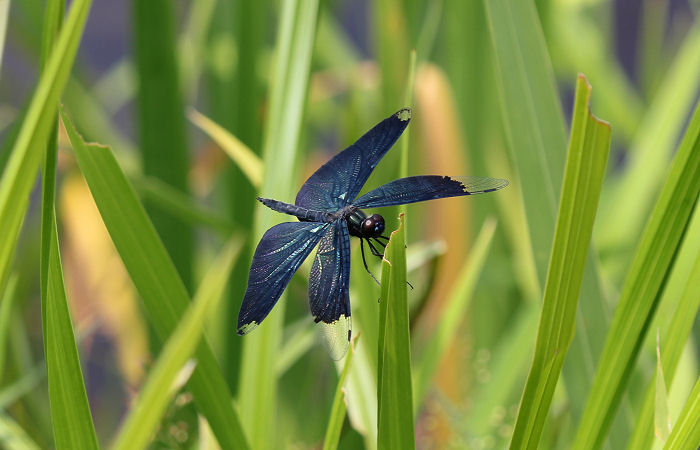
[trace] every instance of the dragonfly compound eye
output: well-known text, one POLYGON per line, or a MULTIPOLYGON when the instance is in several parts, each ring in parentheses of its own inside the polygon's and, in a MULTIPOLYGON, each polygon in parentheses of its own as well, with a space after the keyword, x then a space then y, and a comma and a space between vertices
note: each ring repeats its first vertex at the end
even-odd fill
POLYGON ((363 221, 362 226, 362 231, 364 236, 369 237, 375 237, 381 235, 385 228, 385 224, 384 220, 382 216, 378 214, 374 214, 363 221))

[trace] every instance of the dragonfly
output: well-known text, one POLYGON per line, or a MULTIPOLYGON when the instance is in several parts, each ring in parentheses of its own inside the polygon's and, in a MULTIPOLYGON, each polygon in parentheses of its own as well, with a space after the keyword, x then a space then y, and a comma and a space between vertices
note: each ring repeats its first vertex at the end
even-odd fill
POLYGON ((457 177, 438 175, 412 176, 391 181, 357 197, 368 178, 382 158, 394 144, 409 124, 412 114, 411 108, 404 108, 380 122, 350 146, 336 155, 312 174, 298 191, 294 204, 266 198, 257 198, 261 203, 275 211, 297 217, 297 221, 280 223, 267 230, 256 248, 249 273, 247 287, 238 317, 237 329, 238 335, 245 335, 258 326, 272 310, 296 271, 312 251, 318 247, 309 276, 308 294, 310 311, 316 323, 320 324, 326 348, 332 359, 339 360, 346 354, 352 334, 351 311, 349 294, 350 272, 350 236, 359 238, 364 268, 376 280, 369 269, 365 257, 365 242, 371 255, 381 258, 389 238, 383 234, 385 230, 385 219, 379 214, 368 215, 364 210, 443 198, 488 193, 506 187, 509 181, 503 179, 473 176, 457 177))

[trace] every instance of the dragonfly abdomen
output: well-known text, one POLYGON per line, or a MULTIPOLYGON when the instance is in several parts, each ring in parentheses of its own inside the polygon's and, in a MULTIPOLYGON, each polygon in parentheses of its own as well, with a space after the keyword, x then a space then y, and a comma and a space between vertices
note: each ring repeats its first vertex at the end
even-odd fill
POLYGON ((272 199, 262 198, 258 197, 257 199, 266 206, 275 211, 283 213, 297 217, 300 221, 319 222, 331 222, 336 219, 332 214, 324 211, 319 211, 306 208, 272 199))

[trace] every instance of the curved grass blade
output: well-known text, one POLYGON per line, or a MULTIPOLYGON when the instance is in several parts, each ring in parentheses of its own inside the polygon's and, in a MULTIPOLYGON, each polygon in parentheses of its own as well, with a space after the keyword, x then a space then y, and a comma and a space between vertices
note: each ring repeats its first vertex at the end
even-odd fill
POLYGON ((0 241, 0 289, 4 286, 18 237, 22 221, 28 206, 30 192, 54 121, 59 98, 68 78, 76 53, 90 6, 92 0, 75 0, 67 17, 42 74, 19 132, 10 156, 0 181, 0 233, 3 237, 0 241))
MULTIPOLYGON (((51 419, 55 445, 57 449, 95 449, 99 447, 86 393, 76 342, 67 301, 60 255, 54 205, 57 156, 57 110, 54 104, 51 127, 48 132, 42 176, 41 252, 40 263, 42 327, 51 419)), ((48 72, 51 55, 59 50, 54 41, 63 21, 65 2, 61 0, 48 1, 45 15, 41 54, 42 73, 48 72)))
POLYGON ((700 104, 698 104, 674 159, 671 169, 645 230, 628 274, 609 330, 593 384, 572 448, 581 449, 599 448, 604 440, 618 407, 650 323, 653 318, 664 286, 677 254, 678 248, 685 233, 700 192, 700 104))
POLYGON ((343 369, 340 375, 335 393, 328 425, 324 439, 323 450, 330 450, 337 449, 344 420, 346 411, 346 406, 345 381, 350 370, 352 360, 355 350, 355 345, 354 343, 359 335, 356 336, 351 343, 349 351, 345 359, 343 369))
POLYGON ((354 429, 364 436, 363 442, 366 449, 373 450, 377 448, 377 422, 378 400, 377 396, 378 332, 378 326, 377 313, 381 306, 378 302, 378 295, 374 281, 365 275, 360 252, 355 249, 351 254, 351 296, 355 301, 352 306, 353 328, 360 331, 363 337, 356 345, 353 365, 350 371, 346 385, 347 415, 354 429))
POLYGON ((591 89, 584 77, 579 75, 577 84, 571 133, 554 239, 547 278, 534 357, 523 394, 510 448, 534 448, 538 447, 556 385, 560 375, 569 346, 574 335, 577 306, 597 207, 610 147, 610 126, 591 115, 588 107, 591 89))
POLYGON ((56 449, 95 449, 99 447, 89 407, 82 374, 64 286, 55 220, 52 220, 47 270, 45 310, 43 314, 45 322, 45 352, 50 406, 56 449))
POLYGON ((700 379, 699 377, 677 421, 664 447, 664 450, 672 450, 695 449, 700 447, 700 426, 697 425, 700 423, 700 379))
MULTIPOLYGON (((58 115, 56 110, 53 123, 49 132, 42 171, 41 234, 40 263, 40 275, 42 318, 42 329, 45 348, 49 338, 46 333, 47 285, 49 257, 51 250, 51 242, 55 226, 55 194, 57 155, 58 115)), ((41 58, 42 72, 44 69, 55 43, 55 38, 61 26, 64 14, 65 4, 64 0, 52 0, 47 3, 44 19, 42 39, 41 58)))
POLYGON ((40 448, 31 438, 24 429, 21 428, 10 416, 0 412, 0 440, 6 448, 11 449, 34 450, 39 450, 40 448))
POLYGON ((471 302, 475 288, 490 249, 490 245, 496 229, 496 220, 491 218, 486 220, 457 278, 457 283, 453 286, 446 303, 437 326, 426 345, 422 348, 420 356, 414 367, 413 397, 415 402, 414 413, 419 409, 431 383, 439 364, 442 360, 460 325, 466 316, 466 312, 471 302))
MULTIPOLYGON (((700 45, 700 24, 695 24, 689 31, 663 82, 649 107, 632 144, 627 168, 622 177, 613 187, 601 206, 600 223, 596 241, 601 252, 609 252, 614 254, 632 255, 631 251, 637 243, 654 200, 657 196, 668 168, 674 148, 700 89, 700 54, 697 50, 700 45)), ((629 255, 621 266, 628 267, 629 255)))
POLYGON ((215 309, 222 296, 228 277, 241 248, 241 239, 231 238, 212 264, 201 282, 193 301, 184 314, 178 325, 166 342, 157 361, 151 370, 135 404, 115 440, 114 449, 124 449, 145 448, 159 423, 171 398, 177 391, 177 378, 183 367, 194 352, 203 335, 204 328, 207 319, 215 309))
MULTIPOLYGON (((558 195, 561 191, 566 145, 565 125, 555 85, 551 62, 535 8, 532 1, 484 0, 492 43, 503 117, 508 145, 521 185, 539 285, 545 285, 558 205, 558 195)), ((577 387, 566 392, 574 421, 581 415, 595 369, 595 363, 603 346, 606 326, 610 319, 603 292, 600 285, 595 254, 589 251, 582 284, 578 332, 574 337, 563 373, 567 385, 577 387)))
POLYGON ((379 323, 378 399, 378 448, 391 448, 410 449, 415 447, 411 373, 409 321, 407 298, 405 239, 403 223, 404 217, 402 213, 399 217, 399 227, 391 234, 391 238, 386 248, 382 262, 380 313, 379 323))
MULTIPOLYGON (((260 193, 263 197, 280 199, 289 198, 294 189, 294 168, 306 95, 319 6, 318 0, 291 0, 283 2, 275 51, 274 73, 272 74, 269 115, 266 125, 263 152, 264 173, 260 193)), ((253 448, 274 448, 277 436, 269 431, 275 428, 277 392, 277 373, 275 369, 283 325, 285 301, 281 300, 266 319, 264 324, 244 338, 239 383, 239 409, 244 412, 243 423, 253 448)), ((260 238, 268 228, 276 224, 281 218, 268 209, 259 206, 256 211, 253 238, 260 238)))
POLYGON ((16 298, 17 274, 13 273, 9 278, 1 298, 0 299, 0 383, 2 383, 3 374, 5 373, 7 348, 9 329, 11 314, 14 304, 16 298))
MULTIPOLYGON (((664 343, 664 351, 661 357, 661 366, 666 378, 666 386, 671 386, 680 360, 683 349, 689 337, 700 306, 700 209, 696 208, 693 220, 687 233, 683 249, 674 266, 674 277, 679 269, 682 262, 687 262, 688 266, 692 266, 684 287, 676 293, 669 292, 673 278, 669 279, 669 284, 665 290, 664 295, 674 294, 679 297, 671 321, 661 334, 664 343), (691 256, 690 260, 683 261, 685 251, 691 256)), ((656 382, 653 378, 647 387, 645 397, 636 421, 635 429, 627 445, 628 450, 644 450, 650 448, 654 439, 653 429, 655 406, 655 388, 656 382)))
POLYGON ((189 120, 216 142, 241 170, 255 188, 260 188, 262 182, 263 170, 263 162, 253 151, 235 136, 218 124, 194 109, 190 108, 187 113, 189 120))
MULTIPOLYGON (((160 339, 164 342, 172 332, 188 306, 189 300, 185 287, 144 209, 109 148, 84 142, 65 112, 61 109, 61 116, 75 153, 78 164, 86 180, 107 229, 133 282, 141 297, 148 317, 160 339)), ((195 401, 201 412, 207 419, 221 446, 225 448, 247 448, 247 443, 231 400, 231 395, 212 350, 204 339, 199 345, 196 354, 198 364, 189 382, 195 401)))

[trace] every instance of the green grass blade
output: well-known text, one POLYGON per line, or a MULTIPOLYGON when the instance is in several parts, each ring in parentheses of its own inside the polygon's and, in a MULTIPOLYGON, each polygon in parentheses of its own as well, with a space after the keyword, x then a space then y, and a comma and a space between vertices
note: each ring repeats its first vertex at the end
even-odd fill
POLYGON ((530 227, 540 283, 544 286, 547 266, 556 217, 557 197, 561 189, 561 176, 563 172, 566 143, 565 128, 559 100, 556 93, 550 62, 534 6, 531 1, 515 2, 498 0, 485 2, 500 85, 502 110, 510 148, 520 175, 528 220, 530 227))
POLYGON ((700 106, 698 104, 674 159, 670 172, 644 232, 625 282, 605 344, 594 381, 574 443, 574 448, 587 449, 600 447, 613 419, 648 328, 657 306, 659 298, 700 193, 700 106))
POLYGON ((64 286, 55 220, 53 220, 52 235, 50 235, 50 251, 48 257, 48 276, 46 281, 45 326, 45 350, 50 406, 56 449, 95 449, 99 448, 86 393, 64 286))
POLYGON ((332 450, 337 449, 344 420, 346 411, 345 384, 351 365, 355 350, 354 344, 357 339, 356 337, 351 344, 347 357, 345 359, 343 369, 340 375, 335 393, 328 425, 324 439, 323 450, 332 450))
POLYGON ((563 185, 543 303, 534 357, 523 394, 510 448, 537 448, 568 349, 574 334, 577 307, 591 235, 610 147, 610 126, 594 117, 588 109, 591 89, 584 77, 580 75, 577 83, 572 125, 563 185))
MULTIPOLYGON (((45 347, 48 340, 46 332, 47 286, 49 258, 55 225, 55 193, 57 158, 58 148, 57 143, 58 133, 57 110, 54 121, 49 132, 42 171, 41 232, 40 265, 40 277, 43 343, 45 347)), ((45 13, 42 37, 41 60, 41 66, 43 71, 55 43, 55 38, 62 24, 65 7, 65 1, 61 0, 48 1, 45 13)))
MULTIPOLYGON (((666 380, 666 386, 670 386, 673 381, 683 349, 689 337, 700 306, 700 238, 700 209, 696 208, 693 219, 687 233, 683 251, 674 265, 674 276, 684 257, 685 246, 688 245, 689 256, 695 259, 694 263, 690 260, 688 265, 692 267, 682 290, 677 292, 679 299, 671 320, 667 327, 661 332, 663 347, 661 363, 666 380), (690 242, 690 237, 696 237, 690 242)), ((652 379, 647 387, 645 398, 635 423, 635 428, 627 446, 628 450, 644 450, 650 448, 654 439, 653 425, 654 421, 656 380, 652 379)), ((669 295, 669 289, 673 279, 671 278, 663 296, 669 295)))
POLYGON ((391 239, 386 248, 382 264, 380 314, 378 397, 378 448, 385 449, 395 448, 406 449, 415 448, 410 351, 409 316, 407 298, 405 237, 403 223, 403 215, 399 215, 399 228, 391 233, 391 239))
MULTIPOLYGON (((184 193, 189 193, 187 178, 189 162, 183 103, 176 54, 174 4, 168 0, 131 1, 133 12, 133 36, 138 84, 138 131, 144 174, 158 178, 184 193)), ((186 286, 191 289, 192 265, 194 250, 194 239, 191 227, 183 221, 168 215, 146 203, 147 210, 186 286)))
POLYGON ((91 4, 91 0, 77 0, 72 3, 71 10, 59 35, 50 57, 42 74, 26 115, 19 132, 12 151, 0 181, 0 235, 4 236, 0 241, 0 289, 5 284, 23 218, 27 209, 30 193, 55 117, 55 113, 59 98, 64 88, 73 63, 88 12, 91 4))
POLYGON ((8 348, 7 344, 9 341, 8 336, 9 332, 9 328, 12 310, 16 299, 17 275, 13 273, 9 278, 7 284, 0 300, 0 384, 3 380, 3 376, 6 371, 6 356, 8 348))
MULTIPOLYGON (((166 340, 182 317, 189 303, 188 294, 164 246, 133 189, 122 172, 109 148, 84 142, 65 113, 61 110, 61 116, 75 153, 76 158, 107 229, 134 284, 141 297, 148 317, 161 340, 166 340)), ((199 346, 196 353, 198 364, 189 383, 200 411, 207 419, 221 446, 225 448, 248 448, 237 415, 233 407, 230 393, 214 355, 205 339, 199 346)))
POLYGON ((356 344, 352 367, 346 384, 347 388, 346 396, 348 400, 348 408, 347 412, 350 422, 357 431, 363 435, 363 441, 365 449, 372 450, 377 448, 377 423, 378 401, 377 397, 378 353, 379 325, 378 314, 381 310, 381 305, 377 303, 378 294, 376 286, 372 280, 367 280, 367 275, 364 269, 360 252, 351 252, 351 298, 355 300, 352 312, 354 333, 358 331, 362 333, 362 339, 356 344))
POLYGON ((159 423, 171 398, 177 391, 177 382, 178 375, 194 352, 201 339, 207 319, 221 299, 228 277, 241 248, 241 240, 233 238, 224 247, 201 282, 193 301, 184 314, 178 325, 166 342, 139 395, 113 445, 114 449, 127 449, 145 448, 159 423))
POLYGON ((260 188, 263 174, 263 164, 260 158, 245 144, 224 128, 191 107, 188 111, 188 118, 193 123, 219 145, 240 169, 254 187, 260 188))
POLYGON ((700 426, 697 425, 700 423, 700 377, 696 383, 685 406, 664 447, 664 450, 670 450, 697 449, 700 445, 700 426))
POLYGON ((415 404, 414 413, 418 410, 431 384, 436 371, 438 367, 454 338, 459 326, 466 317, 466 312, 471 302, 481 272, 489 252, 491 243, 496 229, 496 221, 492 219, 487 219, 473 245, 463 266, 449 295, 437 326, 421 351, 420 357, 414 368, 413 396, 415 404))
POLYGON ((671 430, 671 424, 668 405, 668 397, 666 389, 660 352, 658 329, 657 331, 657 357, 656 372, 655 395, 655 401, 654 428, 656 436, 665 442, 668 438, 671 430))
POLYGON ((0 440, 3 444, 4 448, 12 449, 31 450, 39 450, 40 448, 31 438, 10 416, 0 412, 0 440))
MULTIPOLYGON (((532 1, 484 0, 496 64, 496 77, 500 91, 501 107, 508 145, 521 183, 526 214, 540 287, 545 285, 557 210, 558 195, 561 191, 565 152, 567 147, 564 122, 544 39, 532 1)), ((578 418, 581 414, 595 369, 595 363, 603 346, 606 326, 609 321, 609 315, 599 280, 595 255, 589 252, 582 285, 579 305, 578 330, 574 337, 563 373, 566 384, 577 387, 567 392, 573 417, 578 418)))
POLYGON ((696 24, 689 32, 685 40, 647 112, 631 145, 630 160, 622 178, 614 187, 601 207, 599 232, 596 237, 601 252, 628 249, 630 253, 637 243, 654 200, 657 196, 664 177, 668 169, 668 164, 688 115, 692 110, 694 101, 700 88, 700 54, 697 50, 700 46, 700 25, 696 24))
MULTIPOLYGON (((290 193, 296 191, 293 167, 297 150, 306 95, 319 6, 318 0, 299 0, 283 2, 280 19, 270 97, 270 107, 263 147, 264 174, 260 194, 266 197, 292 201, 290 193)), ((283 327, 284 309, 283 297, 258 329, 244 338, 239 387, 240 411, 245 411, 244 426, 253 447, 263 449, 276 447, 275 441, 278 436, 270 432, 275 426, 277 387, 276 357, 283 327)), ((253 236, 255 243, 265 231, 281 219, 280 215, 258 204, 256 212, 253 236)))

